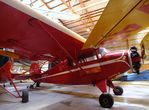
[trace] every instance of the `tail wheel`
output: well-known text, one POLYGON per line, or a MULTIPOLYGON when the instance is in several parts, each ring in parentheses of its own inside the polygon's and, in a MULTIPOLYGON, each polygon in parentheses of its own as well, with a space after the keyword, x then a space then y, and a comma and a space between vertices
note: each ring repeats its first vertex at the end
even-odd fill
POLYGON ((118 86, 116 86, 113 90, 114 94, 117 95, 122 95, 123 93, 123 88, 118 86))
POLYGON ((22 103, 27 103, 29 100, 29 95, 28 90, 22 90, 22 103))
POLYGON ((111 108, 113 106, 114 102, 114 100, 111 94, 105 93, 104 93, 100 95, 99 100, 100 105, 105 108, 111 108))
POLYGON ((40 87, 40 82, 36 82, 36 87, 40 87))

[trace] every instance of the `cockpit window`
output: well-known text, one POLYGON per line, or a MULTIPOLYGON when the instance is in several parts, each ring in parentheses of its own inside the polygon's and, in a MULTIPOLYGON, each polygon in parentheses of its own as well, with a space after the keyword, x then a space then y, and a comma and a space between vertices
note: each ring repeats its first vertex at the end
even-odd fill
POLYGON ((100 47, 99 49, 99 53, 102 57, 103 56, 108 53, 108 50, 105 48, 100 47))
POLYGON ((9 57, 4 56, 0 55, 0 67, 1 67, 6 64, 9 60, 9 57))

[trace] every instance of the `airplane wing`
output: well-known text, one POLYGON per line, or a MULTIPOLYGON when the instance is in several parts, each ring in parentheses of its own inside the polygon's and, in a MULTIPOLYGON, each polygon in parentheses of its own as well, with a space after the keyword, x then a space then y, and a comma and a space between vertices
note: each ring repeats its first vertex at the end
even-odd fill
POLYGON ((149 44, 148 46, 149 40, 149 33, 147 33, 143 39, 142 38, 141 45, 145 45, 144 46, 148 51, 149 49, 149 44))
POLYGON ((148 57, 149 53, 149 44, 148 46, 149 42, 149 34, 148 32, 142 40, 141 43, 141 52, 142 58, 147 57, 148 57))
POLYGON ((83 47, 83 49, 91 47, 96 47, 100 45, 100 46, 106 43, 112 44, 113 41, 117 39, 122 39, 127 37, 131 34, 134 34, 141 30, 142 30, 147 27, 149 27, 149 21, 148 23, 149 15, 149 0, 110 0, 105 9, 99 20, 92 31, 83 47))
POLYGON ((26 58, 33 59, 40 56, 41 55, 46 55, 50 53, 51 56, 54 57, 62 59, 68 57, 70 57, 75 58, 77 53, 79 52, 83 45, 85 41, 85 39, 77 34, 68 29, 63 26, 53 22, 46 17, 41 15, 35 11, 28 7, 15 0, 0 0, 0 36, 1 34, 0 41, 0 48, 13 48, 17 54, 24 56, 26 58))

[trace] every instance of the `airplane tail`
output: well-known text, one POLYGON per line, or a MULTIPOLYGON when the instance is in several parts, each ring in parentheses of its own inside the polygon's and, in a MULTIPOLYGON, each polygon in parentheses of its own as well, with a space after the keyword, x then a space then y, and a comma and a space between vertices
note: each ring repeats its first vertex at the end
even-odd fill
POLYGON ((14 74, 13 72, 12 76, 13 78, 17 80, 21 80, 32 79, 33 81, 40 76, 41 72, 41 70, 39 64, 35 63, 32 63, 30 67, 29 72, 31 74, 25 74, 26 72, 22 74, 17 74, 19 73, 14 74))
POLYGON ((30 79, 31 79, 35 82, 36 79, 40 77, 41 73, 41 69, 38 63, 32 63, 29 70, 30 75, 30 79))
POLYGON ((40 64, 34 63, 32 63, 30 67, 29 72, 31 75, 37 75, 41 73, 41 69, 39 65, 40 64))

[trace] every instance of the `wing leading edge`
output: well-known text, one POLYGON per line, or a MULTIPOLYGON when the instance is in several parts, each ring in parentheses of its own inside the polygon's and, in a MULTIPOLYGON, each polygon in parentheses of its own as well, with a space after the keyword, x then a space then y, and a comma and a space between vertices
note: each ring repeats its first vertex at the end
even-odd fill
POLYGON ((110 0, 102 15, 97 23, 94 28, 86 42, 83 47, 83 49, 91 47, 95 47, 103 44, 110 41, 111 42, 117 39, 118 38, 123 38, 128 37, 129 34, 134 34, 143 29, 149 26, 148 17, 149 19, 149 1, 147 0, 110 0))

